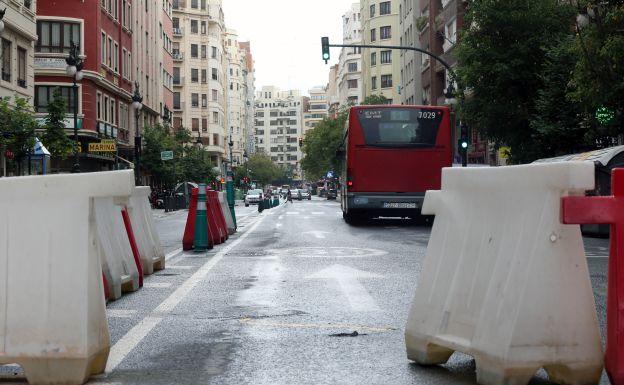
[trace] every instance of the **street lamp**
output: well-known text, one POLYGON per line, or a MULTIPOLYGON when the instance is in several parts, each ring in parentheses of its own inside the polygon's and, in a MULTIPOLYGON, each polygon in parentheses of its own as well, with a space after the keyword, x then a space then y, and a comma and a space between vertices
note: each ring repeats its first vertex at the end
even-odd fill
POLYGON ((233 162, 233 155, 232 153, 234 144, 232 138, 232 131, 230 131, 229 141, 228 144, 230 153, 229 159, 230 157, 229 163, 227 167, 226 180, 226 187, 228 204, 230 208, 231 214, 234 222, 234 226, 236 227, 235 206, 235 197, 233 177, 233 172, 232 168, 233 162))
POLYGON ((135 141, 134 146, 135 168, 135 185, 141 185, 140 174, 140 155, 142 146, 142 142, 139 129, 139 115, 142 108, 142 101, 143 99, 141 95, 138 82, 135 82, 135 89, 132 98, 133 103, 132 104, 135 111, 135 141))
POLYGON ((77 81, 81 81, 83 78, 83 74, 82 70, 84 66, 83 60, 79 56, 79 46, 72 41, 70 43, 70 48, 69 57, 66 58, 66 73, 73 78, 74 112, 74 163, 72 169, 72 173, 80 173, 80 167, 78 149, 78 126, 77 117, 78 109, 78 88, 77 81))

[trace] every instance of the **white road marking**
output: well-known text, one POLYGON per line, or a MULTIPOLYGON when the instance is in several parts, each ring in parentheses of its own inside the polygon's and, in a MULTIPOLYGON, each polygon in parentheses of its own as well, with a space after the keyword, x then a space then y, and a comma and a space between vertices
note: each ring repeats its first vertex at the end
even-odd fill
POLYGON ((278 228, 282 227, 284 225, 281 223, 277 223, 275 227, 278 228))
POLYGON ((310 219, 310 217, 308 216, 304 216, 303 219, 310 219))
POLYGON ((117 343, 111 347, 105 373, 111 373, 125 358, 149 333, 153 329, 162 321, 165 315, 173 310, 199 282, 201 282, 215 265, 229 252, 238 245, 245 239, 261 224, 263 217, 259 217, 254 224, 237 239, 233 242, 222 249, 212 258, 208 261, 155 309, 153 313, 156 316, 148 316, 124 335, 117 343))
POLYGON ((301 214, 298 212, 290 211, 285 213, 288 215, 297 215, 301 214))
POLYGON ((177 255, 183 251, 182 247, 169 253, 165 256, 165 260, 167 261, 171 258, 177 255))
POLYGON ((310 234, 314 235, 317 239, 326 239, 325 234, 329 234, 329 232, 323 231, 307 231, 309 232, 304 232, 301 234, 310 234))
POLYGON ((196 266, 177 265, 176 265, 172 266, 167 266, 167 268, 173 269, 186 270, 190 270, 196 267, 196 266))
POLYGON ((282 220, 283 219, 283 215, 280 215, 278 218, 278 220, 282 220))
POLYGON ((346 266, 335 264, 307 277, 313 279, 333 279, 337 281, 341 290, 348 300, 353 311, 363 312, 366 311, 379 311, 380 309, 376 302, 360 282, 359 279, 364 278, 379 278, 383 277, 377 274, 359 270, 346 266))
POLYGON ((112 317, 117 318, 130 318, 138 312, 135 310, 115 309, 107 309, 106 313, 108 314, 106 315, 112 317))
POLYGON ((325 213, 321 212, 311 212, 312 215, 322 215, 325 213))
POLYGON ((172 286, 172 283, 164 282, 153 282, 148 283, 144 283, 143 287, 146 288, 168 288, 172 286))

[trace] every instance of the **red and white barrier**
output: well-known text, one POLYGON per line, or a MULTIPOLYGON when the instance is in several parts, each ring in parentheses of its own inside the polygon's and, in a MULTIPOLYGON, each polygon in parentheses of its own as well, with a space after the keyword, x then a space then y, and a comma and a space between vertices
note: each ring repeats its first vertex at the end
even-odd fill
POLYGON ((134 183, 133 171, 116 171, 95 173, 6 178, 0 178, 0 296, 0 364, 16 363, 21 365, 29 382, 33 384, 83 384, 91 375, 104 372, 110 344, 105 308, 102 272, 98 255, 99 235, 97 229, 94 201, 101 198, 131 194, 134 183))
POLYGON ((407 357, 421 364, 440 364, 446 362, 455 350, 474 356, 476 362, 477 382, 484 385, 527 384, 538 369, 543 367, 554 382, 570 384, 598 384, 603 369, 602 350, 594 302, 579 225, 564 225, 559 222, 561 196, 581 193, 594 187, 594 165, 582 161, 495 168, 446 168, 442 174, 442 191, 427 191, 422 214, 435 214, 435 219, 416 293, 410 311, 405 333, 407 357))
POLYGON ((227 226, 228 233, 231 235, 236 232, 236 227, 234 223, 229 205, 227 201, 226 192, 218 192, 219 204, 227 226))

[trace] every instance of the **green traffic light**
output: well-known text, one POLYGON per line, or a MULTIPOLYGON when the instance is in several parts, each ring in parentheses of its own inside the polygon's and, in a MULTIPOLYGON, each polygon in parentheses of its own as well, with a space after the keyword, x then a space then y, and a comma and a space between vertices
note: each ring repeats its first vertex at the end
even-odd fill
POLYGON ((468 143, 465 141, 464 140, 461 144, 461 146, 463 149, 467 149, 468 147, 468 143))

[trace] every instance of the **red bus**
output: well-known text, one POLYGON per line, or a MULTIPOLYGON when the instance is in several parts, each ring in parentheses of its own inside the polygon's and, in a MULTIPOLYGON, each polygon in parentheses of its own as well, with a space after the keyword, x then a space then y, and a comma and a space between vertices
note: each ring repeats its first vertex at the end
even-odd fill
POLYGON ((346 223, 353 223, 373 217, 397 217, 419 219, 426 190, 439 190, 441 186, 441 168, 452 166, 453 152, 450 112, 448 107, 426 106, 383 106, 357 106, 350 109, 344 140, 344 155, 340 150, 339 155, 343 156, 344 162, 341 191, 341 206, 346 223))

